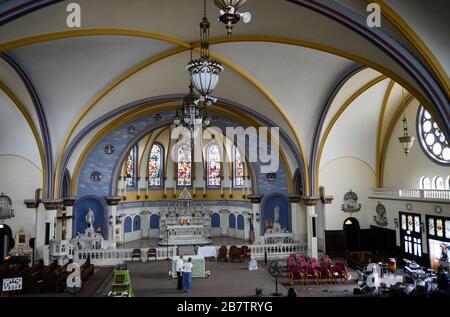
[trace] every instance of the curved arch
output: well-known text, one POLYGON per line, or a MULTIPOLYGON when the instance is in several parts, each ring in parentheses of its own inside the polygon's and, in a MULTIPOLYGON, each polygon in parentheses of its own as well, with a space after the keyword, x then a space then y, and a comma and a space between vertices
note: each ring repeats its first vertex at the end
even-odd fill
POLYGON ((133 232, 138 231, 142 230, 141 229, 141 216, 139 215, 135 215, 133 218, 133 232))
POLYGON ((42 173, 42 169, 35 163, 29 159, 25 157, 19 155, 13 154, 3 153, 5 154, 0 154, 0 157, 6 156, 5 157, 9 156, 12 157, 17 157, 23 159, 27 161, 35 167, 41 173, 42 173))
POLYGON ((150 223, 149 225, 150 229, 159 229, 160 224, 159 219, 159 215, 155 213, 152 213, 150 217, 150 223))
POLYGON ((164 172, 165 162, 164 163, 165 151, 164 147, 161 143, 157 142, 153 142, 153 143, 149 151, 149 155, 147 160, 146 163, 146 179, 148 179, 148 181, 147 186, 155 188, 155 187, 160 188, 164 187, 164 175, 163 177, 164 172), (151 185, 150 182, 149 166, 150 162, 150 157, 155 146, 159 148, 159 168, 158 166, 159 174, 159 184, 155 185, 151 185))
POLYGON ((321 168, 319 172, 323 170, 331 163, 337 160, 345 158, 351 158, 360 161, 367 166, 374 175, 374 176, 376 175, 376 171, 374 169, 369 163, 362 159, 354 156, 339 156, 329 161, 321 168))
POLYGON ((211 216, 211 227, 214 228, 220 228, 220 214, 217 212, 213 212, 211 216))
POLYGON ((272 193, 268 195, 264 195, 261 201, 260 208, 260 231, 262 236, 266 232, 265 221, 266 219, 271 220, 273 225, 272 218, 275 222, 275 215, 273 209, 277 206, 281 209, 279 216, 280 225, 292 232, 291 206, 289 202, 289 198, 285 195, 281 193, 272 193))
MULTIPOLYGON (((31 130, 36 142, 39 152, 41 163, 42 178, 43 188, 46 189, 47 187, 47 182, 52 180, 47 180, 46 173, 47 173, 45 161, 45 153, 42 142, 36 127, 30 115, 24 106, 13 92, 0 80, 0 90, 4 92, 6 95, 18 109, 25 119, 31 130)), ((47 194, 46 190, 44 190, 44 195, 46 198, 47 194)))
POLYGON ((237 217, 237 227, 235 227, 239 230, 244 230, 245 223, 244 218, 245 217, 241 214, 243 213, 239 213, 237 217))
POLYGON ((446 178, 445 182, 445 186, 447 190, 450 190, 450 175, 446 178))
POLYGON ((123 221, 124 225, 124 233, 129 233, 133 231, 132 228, 132 218, 129 214, 128 217, 127 215, 123 221))
POLYGON ((90 208, 94 213, 94 230, 101 228, 101 231, 105 240, 108 240, 108 230, 109 226, 108 221, 108 209, 106 201, 103 197, 92 195, 87 195, 77 199, 73 207, 73 212, 75 219, 72 223, 72 231, 74 235, 78 232, 83 233, 86 228, 86 223, 85 216, 90 208))
POLYGON ((232 229, 236 229, 236 217, 234 213, 230 213, 228 219, 229 217, 228 223, 228 227, 232 229))

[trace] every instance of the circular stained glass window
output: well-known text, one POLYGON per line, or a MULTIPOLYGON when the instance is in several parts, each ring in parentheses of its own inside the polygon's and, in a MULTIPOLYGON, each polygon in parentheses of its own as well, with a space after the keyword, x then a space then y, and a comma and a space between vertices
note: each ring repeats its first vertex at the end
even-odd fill
POLYGON ((418 115, 418 133, 420 140, 421 145, 428 157, 437 162, 441 164, 450 164, 450 148, 447 140, 443 132, 436 123, 433 119, 431 115, 424 107, 420 107, 418 115))

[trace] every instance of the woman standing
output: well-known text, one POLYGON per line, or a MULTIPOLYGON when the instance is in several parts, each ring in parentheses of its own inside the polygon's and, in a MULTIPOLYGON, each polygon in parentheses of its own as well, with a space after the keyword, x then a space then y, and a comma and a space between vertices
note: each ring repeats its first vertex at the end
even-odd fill
POLYGON ((193 266, 191 257, 189 257, 188 260, 188 262, 184 263, 183 268, 183 273, 182 277, 183 285, 184 292, 190 292, 190 291, 192 288, 192 268, 193 266))

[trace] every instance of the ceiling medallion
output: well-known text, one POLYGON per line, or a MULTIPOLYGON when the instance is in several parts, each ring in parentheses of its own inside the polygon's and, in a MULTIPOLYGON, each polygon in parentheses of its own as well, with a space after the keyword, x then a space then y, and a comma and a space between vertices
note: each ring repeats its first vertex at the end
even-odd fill
POLYGON ((131 135, 135 135, 136 128, 134 128, 136 127, 132 125, 128 127, 128 133, 131 135))
POLYGON ((159 114, 157 114, 154 116, 154 120, 159 122, 162 118, 161 114, 157 113, 159 114))
POLYGON ((413 209, 411 208, 413 208, 411 203, 407 203, 406 205, 406 209, 410 211, 413 209))
POLYGON ((438 205, 436 205, 434 209, 437 214, 440 214, 442 211, 442 207, 438 205))
POLYGON ((109 155, 113 154, 115 149, 113 145, 109 144, 104 147, 104 152, 109 155))
POLYGON ((91 181, 96 183, 101 181, 102 177, 102 173, 98 172, 99 171, 95 171, 91 173, 90 176, 91 181))
POLYGON ((241 17, 244 23, 249 23, 251 20, 251 12, 244 12, 242 13, 237 11, 246 3, 246 0, 214 0, 216 6, 220 9, 220 13, 219 20, 220 22, 224 23, 227 30, 227 36, 231 37, 233 26, 240 21, 241 17))
POLYGON ((272 182, 275 181, 277 176, 276 173, 268 173, 266 177, 267 177, 267 180, 272 182))

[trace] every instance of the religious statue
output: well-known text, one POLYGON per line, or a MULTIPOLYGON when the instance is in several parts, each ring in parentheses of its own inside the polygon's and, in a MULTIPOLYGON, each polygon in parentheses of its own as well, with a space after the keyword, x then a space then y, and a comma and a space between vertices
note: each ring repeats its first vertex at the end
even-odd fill
POLYGON ((92 209, 89 208, 85 220, 86 218, 86 222, 88 226, 89 231, 90 230, 94 230, 94 228, 93 227, 95 218, 94 213, 92 210, 92 209))
POLYGON ((279 206, 275 206, 274 209, 274 223, 279 223, 280 219, 280 210, 279 206))

